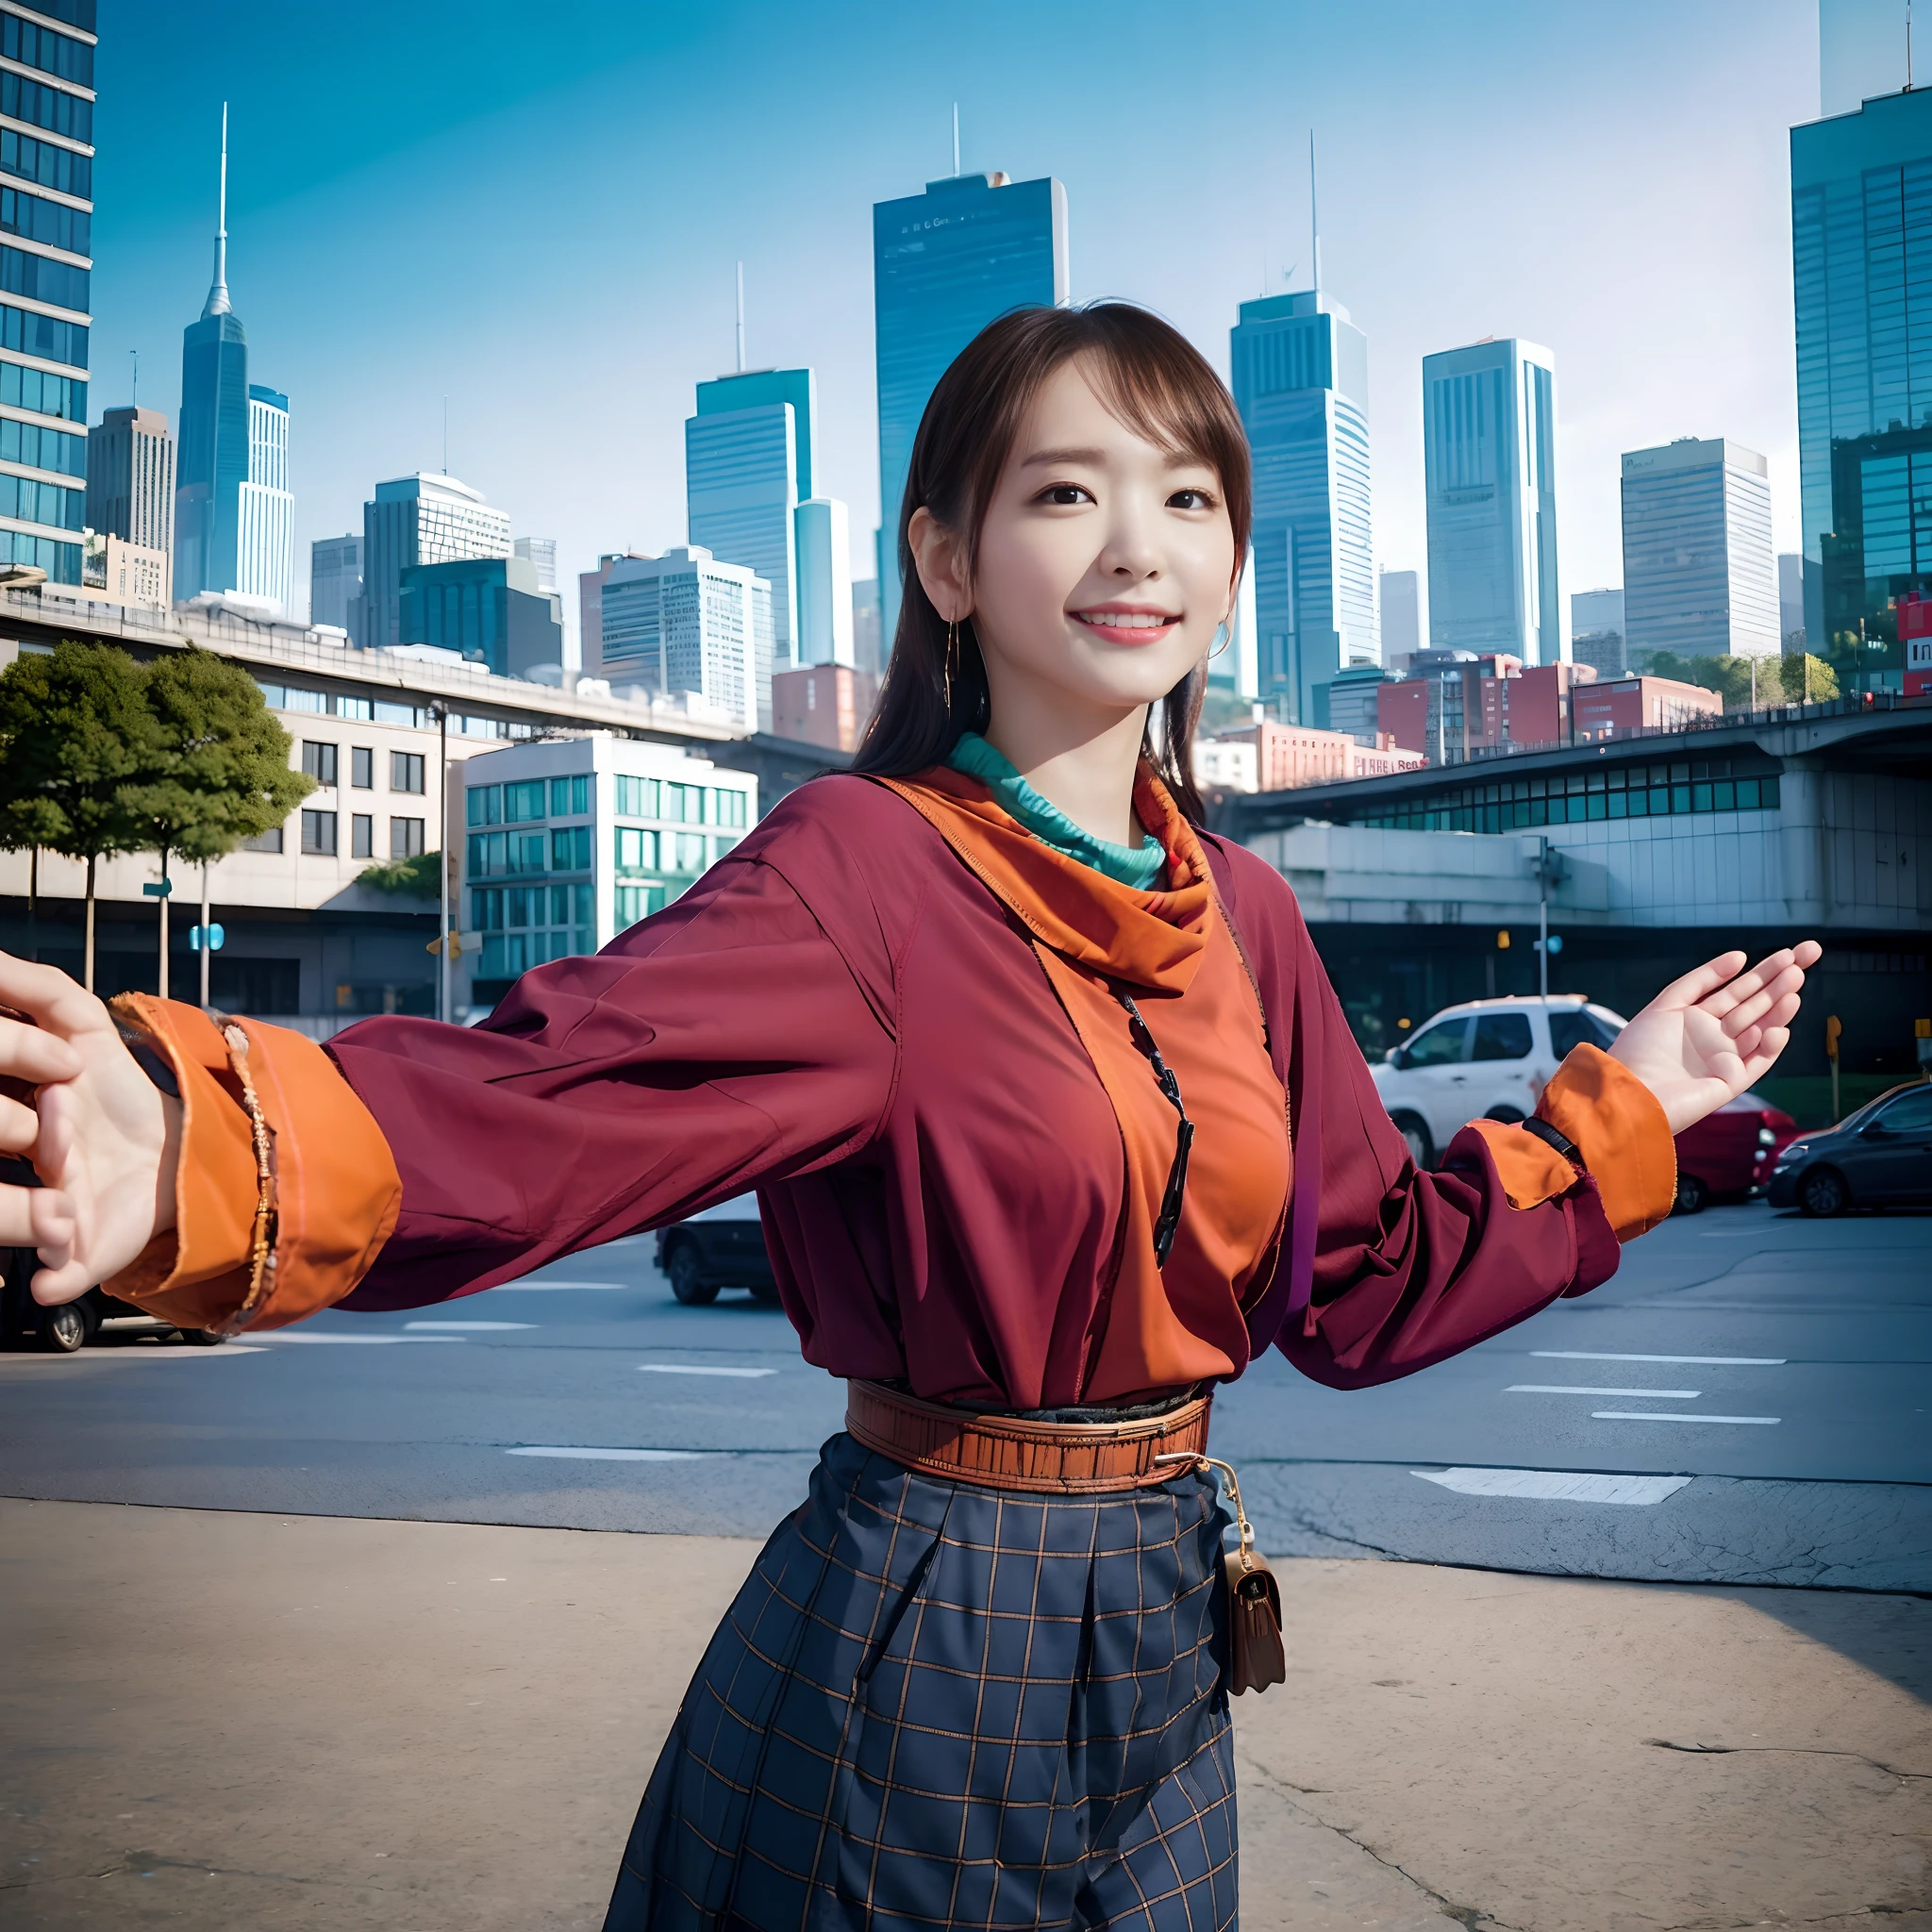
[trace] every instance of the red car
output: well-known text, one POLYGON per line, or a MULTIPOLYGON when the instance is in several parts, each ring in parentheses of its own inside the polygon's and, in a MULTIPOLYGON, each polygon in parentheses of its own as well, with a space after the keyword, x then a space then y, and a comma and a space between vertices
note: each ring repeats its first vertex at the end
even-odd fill
POLYGON ((1690 1215, 1699 1212, 1712 1197, 1741 1198, 1758 1191, 1768 1183, 1777 1154, 1799 1132, 1793 1118, 1749 1091, 1675 1137, 1678 1177, 1676 1210, 1690 1215))

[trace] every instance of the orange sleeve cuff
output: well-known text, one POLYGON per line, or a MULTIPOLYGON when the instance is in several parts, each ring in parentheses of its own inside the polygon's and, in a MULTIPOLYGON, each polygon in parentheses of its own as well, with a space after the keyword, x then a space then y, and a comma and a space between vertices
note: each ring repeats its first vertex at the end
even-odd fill
MULTIPOLYGON (((343 1298, 366 1274, 395 1224, 402 1189, 393 1159, 375 1119, 317 1045, 300 1034, 245 1020, 232 1021, 246 1039, 246 1064, 272 1139, 275 1209, 273 1251, 262 1291, 238 1326, 252 1329, 283 1326, 343 1298)), ((142 1033, 173 1068, 181 1093, 182 1118, 175 1230, 157 1239, 106 1291, 186 1326, 221 1327, 235 1324, 250 1291, 250 1251, 258 1186, 251 1126, 231 1049, 221 1029, 199 1008, 130 994, 113 1002, 118 1019, 142 1033)))
MULTIPOLYGON (((1644 1083, 1594 1045, 1574 1048, 1544 1089, 1535 1112, 1575 1145, 1585 1169, 1595 1182, 1606 1216, 1619 1241, 1627 1242, 1659 1224, 1672 1211, 1676 1192, 1675 1145, 1661 1106, 1644 1083)), ((1545 1142, 1518 1127, 1487 1121, 1470 1124, 1485 1139, 1512 1208, 1526 1208, 1561 1194, 1576 1183, 1576 1169, 1545 1142)))

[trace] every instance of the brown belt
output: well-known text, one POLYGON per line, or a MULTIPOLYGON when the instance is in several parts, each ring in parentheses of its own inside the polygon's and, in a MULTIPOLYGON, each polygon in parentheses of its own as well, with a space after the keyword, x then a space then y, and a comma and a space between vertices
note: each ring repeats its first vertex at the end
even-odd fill
POLYGON ((1178 1465, 1158 1461, 1160 1457, 1202 1455, 1207 1447, 1210 1397, 1199 1397, 1159 1417, 1117 1424, 1058 1424, 975 1414, 903 1394, 874 1382, 848 1381, 847 1431, 862 1445, 910 1468, 950 1480, 998 1488, 1055 1493, 1099 1493, 1156 1486, 1174 1479, 1178 1465))

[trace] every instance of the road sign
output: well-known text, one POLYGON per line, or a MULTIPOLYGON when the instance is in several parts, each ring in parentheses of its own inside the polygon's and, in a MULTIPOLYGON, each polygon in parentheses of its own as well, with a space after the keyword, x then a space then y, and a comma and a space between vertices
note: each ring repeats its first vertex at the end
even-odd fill
MULTIPOLYGON (((448 934, 448 957, 454 959, 467 953, 480 952, 483 938, 479 931, 448 934)), ((425 949, 433 956, 440 956, 444 948, 441 939, 432 939, 425 949)))
POLYGON ((172 880, 164 879, 158 882, 147 882, 142 885, 143 895, 164 898, 172 894, 172 880))
POLYGON ((205 948, 209 951, 220 950, 225 942, 225 928, 220 923, 212 923, 206 926, 197 923, 190 927, 190 945, 192 951, 199 952, 205 948))

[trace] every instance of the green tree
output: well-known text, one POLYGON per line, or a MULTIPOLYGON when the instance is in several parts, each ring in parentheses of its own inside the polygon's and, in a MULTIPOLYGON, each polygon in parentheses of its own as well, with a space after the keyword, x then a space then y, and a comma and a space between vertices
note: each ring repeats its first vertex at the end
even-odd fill
POLYGON ((358 874, 357 882, 391 895, 436 899, 439 895, 438 867, 441 859, 441 852, 427 851, 408 858, 373 864, 358 874))
POLYGON ((1789 654, 1780 660, 1785 703, 1796 705, 1827 702, 1837 699, 1840 693, 1837 674, 1831 666, 1817 657, 1807 654, 1789 654))
POLYGON ((128 795, 150 762, 157 729, 144 699, 142 670, 123 650, 105 644, 63 641, 50 653, 25 654, 0 674, 0 845, 9 849, 47 848, 86 864, 83 984, 92 991, 95 978, 95 891, 97 861, 104 857, 142 848, 146 833, 128 795))
MULTIPOLYGON (((158 658, 145 672, 144 692, 153 725, 144 767, 129 790, 128 802, 143 827, 139 848, 158 852, 164 882, 171 856, 204 863, 227 854, 242 841, 281 824, 313 787, 313 779, 290 768, 291 739, 266 708, 259 687, 245 670, 205 650, 193 646, 158 658)), ((168 997, 169 899, 159 901, 159 992, 168 997)))

